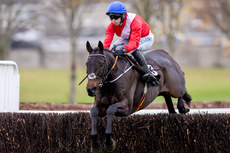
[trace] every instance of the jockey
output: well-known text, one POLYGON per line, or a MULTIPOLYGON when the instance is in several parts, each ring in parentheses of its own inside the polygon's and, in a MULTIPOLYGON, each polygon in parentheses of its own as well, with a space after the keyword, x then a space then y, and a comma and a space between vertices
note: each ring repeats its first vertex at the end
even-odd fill
POLYGON ((147 73, 142 76, 143 80, 149 82, 153 82, 157 80, 156 78, 159 78, 159 74, 155 71, 154 73, 148 68, 146 59, 144 57, 140 51, 146 50, 150 48, 152 45, 154 41, 154 36, 151 32, 149 25, 138 15, 137 14, 129 13, 126 12, 126 8, 124 4, 118 1, 115 1, 110 4, 108 8, 106 13, 110 18, 111 22, 108 26, 105 33, 105 37, 103 45, 104 45, 104 48, 109 49, 112 42, 113 41, 114 33, 121 38, 113 44, 115 46, 119 44, 124 44, 122 45, 117 46, 116 50, 114 53, 115 56, 122 55, 125 53, 131 53, 132 55, 136 60, 139 64, 141 67, 142 65, 145 71, 147 73))

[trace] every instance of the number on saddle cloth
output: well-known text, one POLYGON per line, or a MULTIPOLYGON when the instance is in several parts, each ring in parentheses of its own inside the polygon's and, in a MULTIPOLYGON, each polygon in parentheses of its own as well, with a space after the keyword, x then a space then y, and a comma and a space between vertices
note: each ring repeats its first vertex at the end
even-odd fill
POLYGON ((148 66, 148 68, 155 77, 156 75, 157 77, 158 73, 155 67, 154 67, 150 64, 146 65, 148 66))

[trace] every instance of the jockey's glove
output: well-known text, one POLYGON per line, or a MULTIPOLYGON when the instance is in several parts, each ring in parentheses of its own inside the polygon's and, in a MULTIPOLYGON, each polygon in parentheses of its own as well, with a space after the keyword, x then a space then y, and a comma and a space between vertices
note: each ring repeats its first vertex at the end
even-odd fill
POLYGON ((116 56, 124 55, 125 52, 124 49, 120 50, 115 50, 114 54, 113 52, 114 56, 116 56))

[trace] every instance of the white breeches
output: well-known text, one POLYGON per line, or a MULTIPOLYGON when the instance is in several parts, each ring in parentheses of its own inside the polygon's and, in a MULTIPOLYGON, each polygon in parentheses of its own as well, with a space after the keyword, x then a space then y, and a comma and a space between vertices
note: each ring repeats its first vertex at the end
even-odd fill
MULTIPOLYGON (((149 35, 145 37, 141 38, 138 48, 140 51, 144 51, 150 49, 154 42, 154 36, 151 31, 150 31, 149 35)), ((121 49, 128 44, 129 40, 124 38, 121 38, 117 40, 114 44, 115 45, 119 45, 120 46, 117 46, 116 50, 120 50, 121 49), (118 44, 123 44, 121 45, 118 44)))

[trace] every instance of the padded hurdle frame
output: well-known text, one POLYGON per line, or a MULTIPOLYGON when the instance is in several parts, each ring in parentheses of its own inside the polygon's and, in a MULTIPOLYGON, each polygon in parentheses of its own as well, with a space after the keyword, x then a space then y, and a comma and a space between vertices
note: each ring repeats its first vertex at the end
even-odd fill
POLYGON ((20 77, 17 64, 15 62, 11 61, 0 61, 0 112, 12 112, 19 111, 19 101, 20 83, 20 77))

